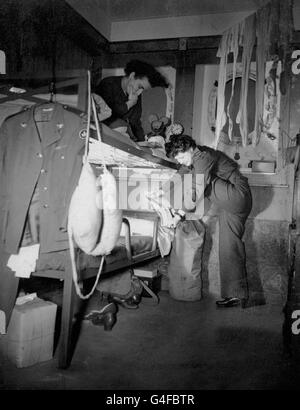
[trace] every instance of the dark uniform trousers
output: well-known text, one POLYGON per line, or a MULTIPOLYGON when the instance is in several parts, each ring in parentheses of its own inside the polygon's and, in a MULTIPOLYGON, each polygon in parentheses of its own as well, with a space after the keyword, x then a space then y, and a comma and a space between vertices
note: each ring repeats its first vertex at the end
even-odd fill
POLYGON ((204 175, 205 196, 220 210, 219 215, 219 258, 221 290, 221 297, 231 297, 248 298, 248 290, 246 268, 246 258, 245 247, 242 239, 245 228, 245 223, 252 207, 252 198, 250 189, 247 178, 240 173, 236 162, 222 152, 205 146, 199 146, 194 150, 193 157, 193 173, 204 175))
POLYGON ((228 180, 224 180, 218 177, 216 177, 212 180, 208 196, 209 200, 219 208, 219 262, 220 266, 221 298, 229 297, 248 298, 248 292, 246 268, 246 261, 245 246, 242 238, 244 233, 246 220, 252 208, 252 198, 247 179, 237 170, 231 174, 228 180))

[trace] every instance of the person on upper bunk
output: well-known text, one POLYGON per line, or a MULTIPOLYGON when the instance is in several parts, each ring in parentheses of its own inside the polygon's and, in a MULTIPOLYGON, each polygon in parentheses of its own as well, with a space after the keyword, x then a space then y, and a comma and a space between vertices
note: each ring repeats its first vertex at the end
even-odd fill
POLYGON ((103 98, 112 111, 112 115, 107 119, 102 121, 112 129, 117 120, 124 120, 128 125, 128 133, 133 140, 138 141, 144 141, 145 135, 141 122, 142 108, 142 103, 141 94, 146 90, 155 87, 160 87, 167 88, 169 85, 165 77, 151 65, 145 62, 137 60, 132 60, 125 66, 125 76, 112 76, 102 79, 96 87, 94 92, 103 98))
MULTIPOLYGON (((216 301, 217 307, 247 306, 248 290, 245 248, 242 238, 244 233, 246 221, 252 207, 252 197, 247 178, 239 172, 237 163, 222 152, 206 146, 199 146, 189 135, 174 135, 166 145, 166 152, 169 157, 173 157, 181 166, 179 172, 189 172, 195 175, 200 174, 204 175, 204 194, 216 208, 220 210, 219 217, 219 254, 221 289, 221 300, 216 301)), ((194 201, 196 196, 196 185, 192 185, 194 201)))

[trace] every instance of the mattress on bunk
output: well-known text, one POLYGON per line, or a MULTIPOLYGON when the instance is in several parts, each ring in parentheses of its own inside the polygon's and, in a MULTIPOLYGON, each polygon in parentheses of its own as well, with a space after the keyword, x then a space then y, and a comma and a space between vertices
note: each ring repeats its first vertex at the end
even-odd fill
MULTIPOLYGON (((69 258, 69 250, 63 251, 53 252, 41 254, 37 262, 36 271, 51 270, 65 270, 66 255, 69 258)), ((131 237, 131 249, 133 255, 138 255, 151 251, 152 247, 153 239, 151 236, 135 235, 131 237)), ((125 245, 125 237, 120 237, 117 244, 112 251, 111 254, 106 256, 105 260, 107 265, 123 261, 128 261, 125 245)), ((83 270, 87 268, 99 268, 101 257, 96 257, 88 255, 81 251, 77 255, 77 266, 79 270, 83 270)))
POLYGON ((146 147, 143 147, 121 133, 109 128, 105 124, 101 123, 101 130, 100 134, 101 142, 98 138, 98 134, 95 130, 91 129, 91 137, 89 147, 88 159, 90 163, 101 165, 104 163, 107 165, 113 165, 121 168, 134 167, 152 168, 154 170, 168 170, 171 178, 178 169, 178 165, 175 160, 170 159, 165 156, 162 158, 156 155, 146 147))

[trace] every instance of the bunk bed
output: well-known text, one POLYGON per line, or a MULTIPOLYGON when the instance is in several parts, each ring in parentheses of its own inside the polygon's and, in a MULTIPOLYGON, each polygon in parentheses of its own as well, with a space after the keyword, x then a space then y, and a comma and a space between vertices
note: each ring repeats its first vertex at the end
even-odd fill
MULTIPOLYGON (((87 93, 86 71, 73 70, 69 72, 57 73, 55 86, 44 76, 36 76, 34 85, 19 75, 15 77, 0 76, 0 107, 4 107, 4 102, 9 109, 5 113, 17 112, 26 106, 38 103, 45 98, 68 106, 68 110, 74 111, 81 116, 87 115, 85 108, 87 93), (43 83, 39 88, 35 85, 39 83, 43 83)), ((152 209, 138 210, 129 208, 124 210, 122 229, 120 239, 110 255, 106 256, 102 273, 103 277, 121 269, 130 268, 160 256, 157 240, 159 217, 152 209), (132 234, 131 224, 133 220, 146 220, 152 224, 152 233, 147 235, 132 234)), ((74 304, 78 299, 74 287, 69 250, 53 253, 50 257, 40 256, 37 262, 36 269, 31 276, 43 278, 53 278, 63 281, 63 292, 58 361, 58 368, 67 368, 70 364, 74 339, 72 342, 72 330, 80 316, 74 317, 74 304)), ((159 179, 161 174, 172 176, 176 173, 177 167, 173 161, 155 156, 143 149, 123 135, 101 124, 102 145, 97 147, 105 157, 107 165, 118 174, 119 168, 154 171, 159 179)), ((79 280, 83 281, 96 276, 99 268, 100 258, 86 255, 81 251, 77 251, 77 265, 79 272, 79 280)), ((88 158, 96 173, 102 165, 97 157, 97 150, 88 158)))

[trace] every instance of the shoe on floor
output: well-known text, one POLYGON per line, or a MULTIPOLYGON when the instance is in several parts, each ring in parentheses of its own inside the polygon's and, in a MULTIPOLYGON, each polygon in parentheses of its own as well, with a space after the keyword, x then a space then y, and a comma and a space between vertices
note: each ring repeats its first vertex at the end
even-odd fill
POLYGON ((84 317, 85 320, 89 320, 90 321, 95 325, 100 326, 104 325, 104 330, 108 331, 112 330, 113 327, 116 322, 116 318, 117 308, 115 304, 113 303, 109 303, 109 304, 103 307, 100 311, 94 310, 93 310, 86 315, 84 317))
POLYGON ((133 298, 129 298, 127 299, 113 295, 108 295, 108 302, 114 303, 122 306, 123 308, 128 309, 136 309, 138 308, 138 304, 136 302, 133 298))
POLYGON ((225 308, 239 306, 241 303, 241 299, 234 297, 228 297, 230 298, 225 298, 221 300, 216 301, 216 305, 221 308, 223 307, 225 308))

